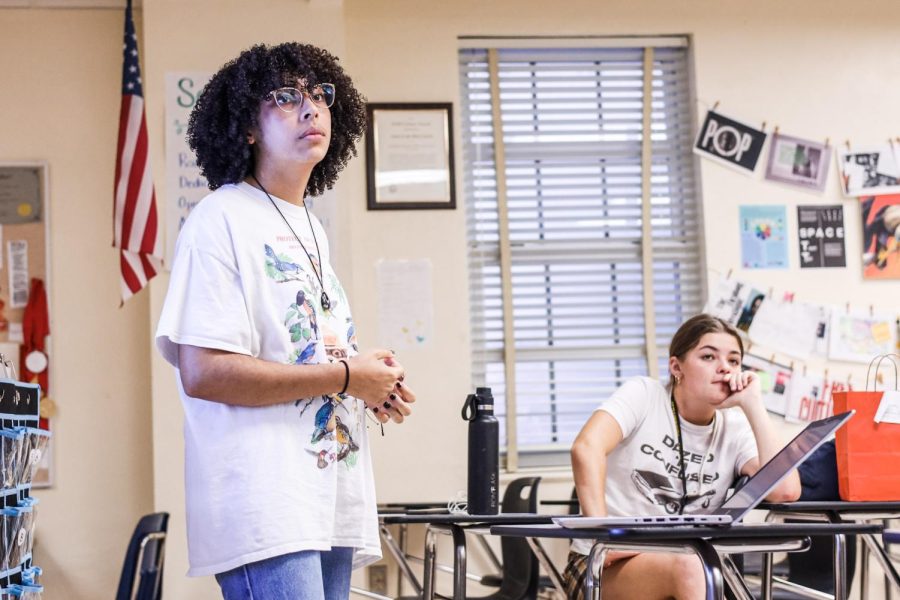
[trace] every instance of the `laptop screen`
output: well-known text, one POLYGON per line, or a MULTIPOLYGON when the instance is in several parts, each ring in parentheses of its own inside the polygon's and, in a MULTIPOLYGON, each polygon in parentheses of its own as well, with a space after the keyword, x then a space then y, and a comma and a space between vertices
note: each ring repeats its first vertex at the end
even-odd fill
POLYGON ((829 436, 848 420, 855 412, 851 411, 811 423, 769 461, 719 508, 713 514, 729 514, 733 522, 737 522, 764 499, 771 490, 797 466, 827 440, 829 436))

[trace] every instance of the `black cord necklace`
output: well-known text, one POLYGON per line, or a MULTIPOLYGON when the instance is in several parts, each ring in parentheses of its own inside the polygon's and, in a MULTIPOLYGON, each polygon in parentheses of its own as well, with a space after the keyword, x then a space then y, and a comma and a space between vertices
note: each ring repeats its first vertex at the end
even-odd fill
POLYGON ((687 498, 687 484, 686 467, 684 459, 684 449, 680 419, 680 416, 674 396, 674 390, 672 390, 670 397, 672 410, 674 415, 678 445, 678 458, 679 476, 682 483, 683 489, 679 510, 679 514, 683 514, 687 498))
MULTIPOLYGON (((266 195, 272 205, 284 221, 287 226, 306 254, 320 285, 322 291, 320 298, 322 309, 326 311, 330 310, 331 304, 329 296, 327 295, 322 277, 317 269, 311 256, 298 236, 288 221, 271 196, 259 181, 255 175, 251 173, 251 176, 255 182, 266 195)), ((321 262, 321 255, 308 209, 304 203, 304 207, 308 220, 316 248, 317 255, 321 262)))

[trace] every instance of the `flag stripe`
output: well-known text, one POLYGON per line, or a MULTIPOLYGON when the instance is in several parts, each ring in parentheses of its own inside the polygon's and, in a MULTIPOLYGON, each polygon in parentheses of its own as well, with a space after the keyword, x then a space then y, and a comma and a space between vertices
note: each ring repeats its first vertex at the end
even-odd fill
POLYGON ((125 203, 121 227, 121 239, 120 243, 122 248, 131 250, 131 234, 138 194, 147 159, 145 129, 143 132, 140 126, 143 119, 142 107, 139 111, 136 103, 144 104, 139 99, 132 101, 132 110, 137 122, 134 129, 136 136, 131 147, 126 147, 126 150, 130 149, 132 153, 130 169, 125 180, 125 203))
MULTIPOLYGON (((138 186, 134 195, 135 201, 132 207, 133 214, 126 244, 122 245, 127 249, 133 251, 152 252, 153 248, 144 246, 144 235, 150 212, 155 212, 155 200, 152 175, 149 169, 145 168, 141 174, 138 186)), ((147 146, 143 145, 144 154, 146 154, 147 146)), ((128 214, 126 210, 126 223, 128 218, 128 214)))
POLYGON ((136 148, 143 105, 142 99, 134 96, 129 96, 122 100, 123 110, 128 112, 120 120, 120 124, 124 122, 125 130, 119 133, 122 148, 121 153, 121 170, 116 189, 116 209, 115 218, 116 230, 115 245, 123 248, 124 220, 124 214, 129 201, 128 192, 133 160, 136 148))
POLYGON ((123 96, 120 103, 119 135, 118 133, 114 187, 114 209, 113 232, 113 245, 118 246, 119 235, 121 220, 119 197, 119 188, 124 154, 125 136, 123 134, 127 129, 129 110, 131 103, 130 96, 123 96))

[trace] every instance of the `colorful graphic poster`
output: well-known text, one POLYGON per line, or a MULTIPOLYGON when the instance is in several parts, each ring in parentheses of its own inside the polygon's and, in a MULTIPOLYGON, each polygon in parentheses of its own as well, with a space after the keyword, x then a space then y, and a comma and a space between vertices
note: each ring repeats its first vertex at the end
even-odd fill
POLYGON ((769 268, 774 269, 784 269, 789 267, 786 228, 786 208, 782 205, 766 205, 762 206, 748 205, 741 205, 739 209, 740 221, 740 232, 742 256, 742 264, 744 268, 761 269, 769 268))
POLYGON ((817 347, 817 334, 819 329, 821 312, 818 306, 801 303, 770 300, 761 305, 754 318, 748 332, 749 337, 752 342, 768 348, 777 349, 779 353, 802 359, 808 359, 817 347))
POLYGON ((786 421, 797 423, 808 422, 817 419, 816 415, 824 413, 827 409, 825 398, 825 378, 821 375, 810 375, 795 373, 792 378, 784 415, 786 421))
POLYGON ((860 199, 863 228, 863 278, 868 279, 900 279, 900 194, 873 196, 860 199))
POLYGON ((896 331, 895 316, 873 313, 866 314, 837 310, 833 310, 830 329, 829 352, 829 359, 867 364, 876 356, 891 353, 896 343, 895 339, 896 331))
POLYGON ((798 233, 800 264, 801 268, 817 268, 846 267, 846 261, 843 210, 841 205, 831 205, 827 206, 798 206, 797 210, 798 220, 798 233))
POLYGON ((753 172, 757 166, 767 135, 764 131, 757 129, 713 111, 708 111, 697 138, 694 151, 699 154, 726 165, 734 167, 746 172, 753 172))
POLYGON ((900 166, 893 145, 887 145, 879 148, 858 150, 846 150, 839 152, 838 157, 841 184, 845 196, 854 197, 877 194, 887 194, 900 192, 900 166))
POLYGON ((791 385, 792 375, 791 368, 752 354, 745 354, 742 363, 743 369, 755 372, 759 378, 764 402, 768 411, 781 415, 785 415, 791 385))
POLYGON ((748 330, 755 314, 765 298, 765 294, 744 282, 728 278, 720 278, 716 284, 710 291, 708 300, 704 308, 704 312, 720 318, 744 331, 748 330))
POLYGON ((773 133, 772 138, 765 177, 769 180, 790 184, 807 189, 821 192, 825 188, 831 157, 832 150, 830 146, 809 140, 773 133))

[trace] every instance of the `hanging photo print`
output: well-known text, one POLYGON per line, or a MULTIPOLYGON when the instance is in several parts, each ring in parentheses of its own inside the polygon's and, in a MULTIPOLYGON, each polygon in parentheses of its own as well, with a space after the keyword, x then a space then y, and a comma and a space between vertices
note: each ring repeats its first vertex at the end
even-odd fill
POLYGON ((894 193, 900 192, 900 167, 893 145, 887 145, 877 149, 853 150, 846 149, 839 152, 838 157, 841 184, 845 196, 852 197, 875 194, 894 193))
POLYGON ((715 316, 744 331, 748 329, 756 312, 765 298, 765 294, 746 283, 731 278, 720 278, 715 287, 710 290, 709 297, 703 312, 715 316))
POLYGON ((889 354, 895 346, 895 316, 870 312, 865 314, 833 309, 830 330, 829 356, 830 360, 840 360, 868 364, 872 358, 884 354, 889 354))
POLYGON ((846 267, 843 209, 841 205, 831 205, 829 206, 798 206, 797 213, 800 264, 801 268, 846 267))
POLYGON ((828 145, 780 134, 776 132, 772 137, 765 177, 769 180, 785 183, 820 192, 825 188, 831 157, 832 148, 828 145))
POLYGON ((900 279, 900 194, 860 198, 863 228, 863 279, 900 279))
POLYGON ((769 300, 761 305, 754 318, 748 332, 750 340, 754 343, 769 348, 777 348, 780 353, 804 360, 809 358, 814 352, 817 346, 817 335, 820 323, 820 310, 818 306, 797 302, 793 302, 769 300))
POLYGON ((825 378, 821 375, 809 375, 795 373, 791 379, 791 384, 784 415, 786 421, 797 423, 809 422, 816 419, 816 415, 826 413, 825 390, 825 378))
POLYGON ((744 171, 753 172, 757 166, 767 135, 764 131, 754 128, 710 110, 707 113, 694 147, 695 152, 723 163, 740 169, 744 171))
POLYGON ((756 269, 763 268, 772 268, 783 269, 788 267, 788 255, 786 233, 786 209, 784 205, 768 206, 759 206, 743 205, 739 207, 740 221, 740 233, 743 267, 756 269))
POLYGON ((759 378, 763 399, 768 411, 781 415, 785 415, 792 376, 792 371, 791 367, 779 364, 773 361, 751 354, 745 354, 742 361, 743 369, 755 372, 759 378))

